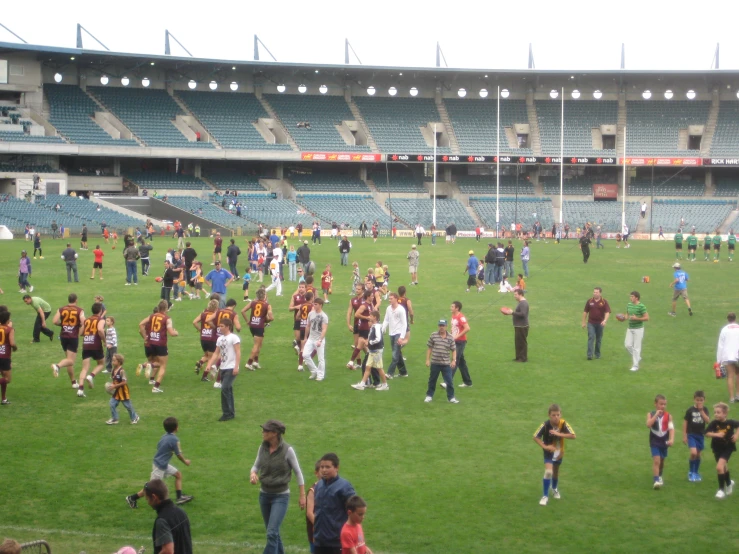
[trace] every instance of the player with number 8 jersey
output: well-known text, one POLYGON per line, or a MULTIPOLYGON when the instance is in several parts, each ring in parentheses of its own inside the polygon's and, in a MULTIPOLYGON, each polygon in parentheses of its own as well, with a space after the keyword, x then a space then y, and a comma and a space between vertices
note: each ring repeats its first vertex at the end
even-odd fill
POLYGON ((76 294, 72 293, 68 295, 68 304, 58 309, 53 318, 53 324, 61 327, 60 338, 61 346, 65 354, 65 358, 52 366, 54 377, 58 377, 61 368, 66 368, 73 388, 78 390, 79 386, 74 374, 74 365, 76 360, 79 343, 79 332, 83 327, 85 320, 84 312, 77 304, 78 299, 76 294))
POLYGON ((258 359, 262 344, 266 325, 274 319, 271 306, 266 300, 266 291, 264 287, 260 287, 256 294, 256 299, 252 301, 242 309, 241 314, 248 323, 254 342, 253 347, 247 362, 245 368, 252 371, 261 368, 258 359), (249 317, 245 314, 250 311, 249 317))

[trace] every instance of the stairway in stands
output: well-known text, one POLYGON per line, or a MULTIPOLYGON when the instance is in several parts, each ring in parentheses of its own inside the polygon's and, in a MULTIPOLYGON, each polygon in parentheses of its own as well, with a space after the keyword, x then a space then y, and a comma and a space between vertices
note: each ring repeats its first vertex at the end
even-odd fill
POLYGON ((534 101, 533 94, 527 94, 526 103, 528 120, 530 131, 530 146, 535 156, 542 156, 540 131, 538 122, 538 118, 534 101))
POLYGON ((701 142, 701 157, 710 157, 710 153, 719 115, 720 99, 718 91, 714 91, 712 95, 712 102, 701 142))
POLYGON ((449 141, 449 146, 453 154, 461 154, 459 144, 455 134, 451 120, 442 99, 437 98, 435 102, 443 124, 444 124, 449 141))
POLYGON ((367 144, 370 148, 373 153, 380 153, 380 151, 370 132, 368 127, 358 107, 352 99, 348 103, 350 111, 351 111, 355 119, 361 126, 367 138, 367 144))
POLYGON ((300 151, 300 149, 295 141, 289 132, 278 115, 264 95, 258 94, 257 97, 260 102, 271 118, 277 123, 278 123, 283 130, 287 139, 288 143, 294 151, 300 151))

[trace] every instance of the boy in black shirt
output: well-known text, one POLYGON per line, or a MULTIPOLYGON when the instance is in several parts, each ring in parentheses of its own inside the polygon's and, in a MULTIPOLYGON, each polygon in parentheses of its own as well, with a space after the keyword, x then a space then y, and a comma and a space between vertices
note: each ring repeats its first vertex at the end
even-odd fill
POLYGON ((736 448, 736 442, 739 437, 739 421, 727 419, 729 408, 726 403, 719 403, 714 406, 714 420, 709 423, 705 436, 712 438, 711 447, 717 462, 717 469, 719 485, 719 489, 715 496, 718 500, 732 494, 734 482, 730 478, 728 467, 728 461, 736 448))
POLYGON ((688 480, 691 482, 700 482, 702 479, 699 473, 699 469, 701 461, 701 453, 704 448, 704 436, 706 424, 710 421, 708 410, 704 407, 705 395, 703 391, 696 391, 694 394, 694 405, 689 408, 686 412, 683 423, 683 442, 689 446, 690 450, 690 454, 688 480))
POLYGON ((543 495, 539 504, 545 506, 548 502, 550 485, 554 499, 559 499, 558 480, 559 470, 564 454, 564 439, 575 439, 576 435, 572 428, 561 416, 561 410, 558 404, 551 404, 548 410, 549 419, 540 425, 534 434, 533 439, 543 450, 545 469, 543 481, 543 495))

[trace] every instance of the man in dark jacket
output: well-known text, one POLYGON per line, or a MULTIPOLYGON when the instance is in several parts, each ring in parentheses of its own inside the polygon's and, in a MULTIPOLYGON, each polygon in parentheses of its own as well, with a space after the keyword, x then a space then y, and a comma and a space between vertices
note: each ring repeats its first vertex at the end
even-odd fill
POLYGON ((502 243, 498 242, 495 251, 495 266, 494 279, 496 284, 501 282, 503 278, 505 259, 505 251, 502 243))
POLYGON ((339 245, 339 249, 341 256, 341 265, 348 266, 348 255, 351 249, 351 246, 350 242, 346 236, 342 236, 339 245))
POLYGON ((451 223, 446 229, 446 234, 449 236, 452 243, 455 243, 457 231, 457 226, 453 223, 451 223))
POLYGON ((157 513, 152 533, 154 550, 154 554, 192 554, 192 543, 189 520, 187 514, 168 497, 168 490, 164 482, 158 478, 145 483, 144 490, 147 502, 157 513))
POLYGON ((352 484, 339 476, 339 457, 334 453, 328 453, 323 456, 319 462, 319 470, 321 474, 321 479, 316 485, 314 491, 314 541, 316 554, 328 554, 341 553, 341 531, 348 518, 345 506, 348 499, 356 494, 352 484))
POLYGON ((307 275, 306 271, 306 267, 310 260, 310 249, 308 245, 308 241, 306 239, 301 247, 300 246, 296 252, 298 261, 303 267, 304 274, 307 275))
POLYGON ((488 285, 492 284, 494 282, 495 274, 495 246, 492 242, 488 244, 489 249, 484 258, 485 264, 485 284, 488 285))
POLYGON ((235 244, 235 240, 230 238, 230 244, 227 249, 227 260, 229 265, 229 269, 236 279, 240 278, 238 273, 237 266, 238 258, 241 254, 239 247, 235 244))

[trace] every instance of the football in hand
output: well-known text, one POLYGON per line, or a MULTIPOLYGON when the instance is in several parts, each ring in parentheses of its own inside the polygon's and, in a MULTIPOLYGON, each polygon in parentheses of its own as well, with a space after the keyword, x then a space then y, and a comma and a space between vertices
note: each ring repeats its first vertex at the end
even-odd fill
POLYGON ((159 276, 155 278, 155 281, 158 282, 162 282, 163 278, 160 276, 159 276))
POLYGON ((112 382, 109 381, 105 383, 105 390, 109 395, 113 395, 115 391, 114 386, 112 382))
POLYGON ((506 307, 505 306, 500 308, 500 312, 504 315, 511 315, 513 312, 512 308, 506 307))
POLYGON ((626 320, 626 315, 619 313, 620 314, 616 314, 616 316, 615 316, 617 320, 622 322, 626 320))

